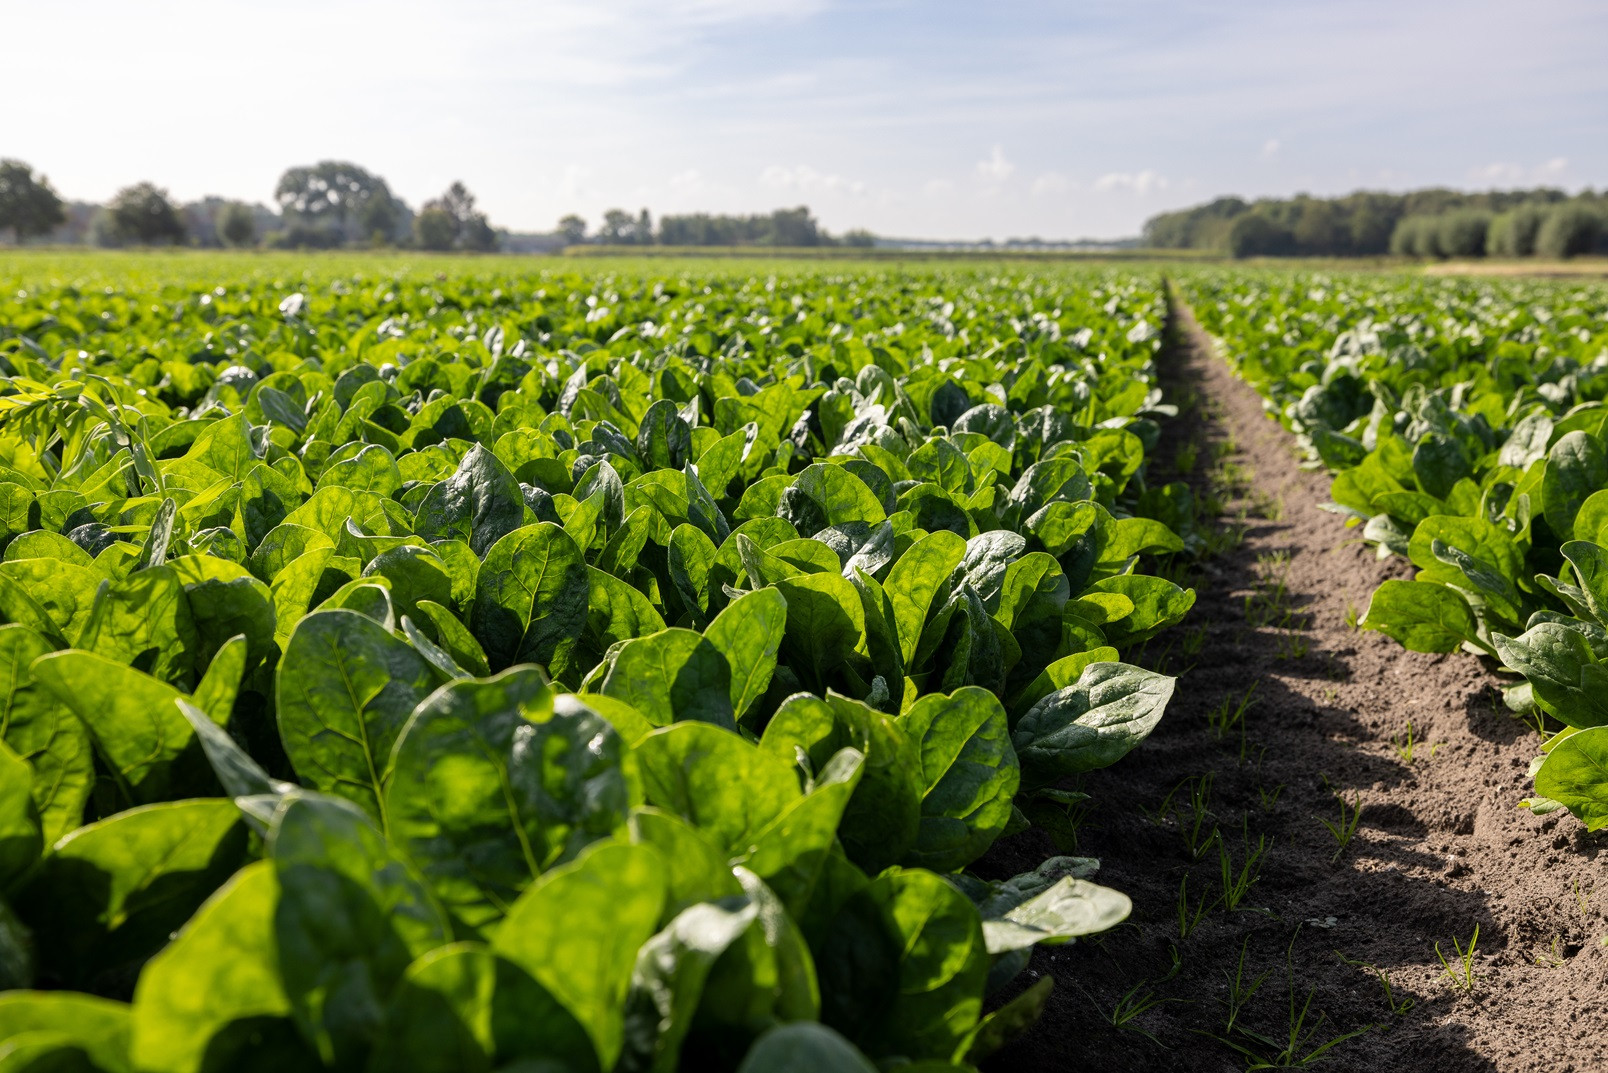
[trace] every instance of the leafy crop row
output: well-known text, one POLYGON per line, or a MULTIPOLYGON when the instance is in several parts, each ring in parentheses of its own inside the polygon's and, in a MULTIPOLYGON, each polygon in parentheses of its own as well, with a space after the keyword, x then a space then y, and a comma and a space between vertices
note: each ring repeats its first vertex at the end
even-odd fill
POLYGON ((1000 837, 1067 807, 1062 778, 1115 762, 1150 732, 1172 694, 1172 679, 1118 661, 1120 652, 1181 619, 1194 593, 1135 569, 1144 555, 1185 551, 1192 512, 1187 487, 1147 483, 1144 464, 1165 413, 1153 372, 1165 302, 1156 287, 1122 275, 1047 278, 935 275, 351 277, 12 287, 0 302, 0 616, 0 987, 0 1062, 72 1062, 108 1073, 241 1069, 440 1070, 867 1069, 909 1062, 964 1067, 1034 1020, 1048 981, 984 1016, 984 1003, 1024 969, 1031 947, 1103 930, 1127 915, 1127 898, 1087 880, 1098 863, 1064 856, 1001 883, 964 872, 1000 837))
POLYGON ((1204 327, 1219 338, 1238 370, 1266 396, 1270 410, 1299 437, 1310 458, 1333 472, 1333 503, 1383 556, 1406 556, 1417 570, 1413 580, 1387 580, 1375 593, 1361 623, 1419 651, 1444 652, 1463 647, 1494 658, 1527 680, 1507 695, 1514 710, 1539 709, 1565 726, 1546 740, 1534 771, 1537 794, 1526 803, 1537 812, 1565 806, 1593 830, 1608 823, 1608 400, 1608 290, 1579 284, 1441 281, 1373 276, 1201 273, 1188 275, 1185 288, 1204 327))

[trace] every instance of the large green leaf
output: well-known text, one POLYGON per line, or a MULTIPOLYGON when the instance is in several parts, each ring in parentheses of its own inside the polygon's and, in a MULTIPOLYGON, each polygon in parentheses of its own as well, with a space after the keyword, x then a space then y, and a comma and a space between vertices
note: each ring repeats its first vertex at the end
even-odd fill
POLYGON ((99 1073, 132 1073, 129 1059, 130 1007, 125 1003, 73 992, 29 991, 0 992, 0 1051, 5 1057, 4 1065, 22 1069, 50 1070, 84 1068, 69 1061, 57 1066, 49 1061, 33 1066, 20 1059, 27 1039, 49 1035, 66 1041, 67 1049, 79 1051, 99 1073))
POLYGON ((341 1066, 360 1064, 375 1041, 383 1013, 382 1003, 414 958, 448 941, 451 929, 423 879, 358 806, 341 798, 291 793, 277 811, 266 843, 279 882, 280 892, 273 918, 279 976, 298 1024, 326 1063, 341 1066))
POLYGON ((84 630, 90 626, 100 587, 108 583, 104 575, 95 569, 51 558, 0 561, 0 609, 8 620, 59 636, 71 644, 78 644, 84 630))
POLYGON ((635 791, 635 773, 628 749, 613 728, 593 711, 573 703, 555 712, 552 693, 537 669, 516 667, 488 680, 463 679, 442 687, 418 706, 396 743, 386 801, 391 837, 407 849, 449 911, 468 928, 479 929, 494 923, 535 876, 576 856, 586 846, 623 828, 635 791))
POLYGON ((664 865, 657 852, 647 846, 612 843, 592 847, 577 859, 543 875, 514 903, 493 941, 493 951, 520 966, 543 987, 581 1024, 590 1038, 602 1069, 612 1069, 624 1045, 624 1005, 639 947, 656 931, 666 896, 664 865))
POLYGON ((739 720, 766 691, 776 667, 787 616, 787 601, 778 589, 769 587, 742 595, 731 602, 706 628, 703 635, 724 657, 729 669, 731 707, 739 720))
POLYGON ((8 887, 33 866, 44 846, 38 814, 31 795, 32 773, 29 764, 7 746, 0 744, 0 890, 8 887))
POLYGON ((720 649, 699 633, 686 629, 670 628, 646 637, 625 642, 615 654, 614 660, 603 680, 600 692, 631 704, 657 726, 665 726, 676 720, 696 720, 735 730, 731 695, 733 691, 730 668, 720 649))
POLYGON ((1593 832, 1608 825, 1608 727, 1597 726, 1568 735, 1553 746, 1534 777, 1537 794, 1561 803, 1593 832))
POLYGON ((821 685, 832 680, 839 668, 859 653, 863 655, 866 627, 864 608, 858 592, 852 583, 838 573, 815 573, 781 580, 775 583, 788 604, 783 644, 791 666, 808 681, 821 685))
POLYGON ((757 834, 801 796, 798 781, 789 760, 751 744, 733 732, 702 722, 686 722, 659 729, 635 744, 648 802, 691 823, 729 856, 744 854, 752 846, 757 834))
POLYGON ((465 540, 477 555, 483 557, 498 540, 522 527, 526 509, 518 481, 489 450, 477 442, 465 456, 453 477, 434 485, 419 506, 414 528, 419 535, 431 540, 455 537, 465 540))
POLYGON ((958 870, 980 857, 1007 826, 1020 774, 1004 709, 997 697, 983 689, 968 685, 948 696, 929 694, 917 700, 898 720, 900 727, 919 749, 924 787, 919 834, 905 862, 941 872, 958 870))
POLYGON ((487 553, 478 576, 471 625, 493 669, 499 670, 515 663, 530 662, 547 666, 562 643, 580 638, 587 622, 589 578, 581 551, 562 527, 544 522, 518 529, 497 541, 487 553))
POLYGON ((930 871, 893 869, 881 875, 845 903, 817 955, 823 995, 822 1021, 844 1034, 875 1060, 957 1060, 981 1013, 984 984, 988 973, 988 953, 978 912, 965 896, 930 871))
POLYGON ((42 957, 70 982, 83 987, 94 981, 98 973, 137 964, 164 946, 173 932, 246 860, 246 829, 236 806, 227 799, 197 799, 142 806, 79 828, 58 843, 29 881, 16 906, 34 929, 42 957))
POLYGON ((553 1064, 567 1073, 596 1073, 597 1059, 585 1030, 555 998, 518 965, 476 942, 444 945, 421 956, 410 967, 391 995, 369 1068, 375 1070, 405 1069, 419 1073, 477 1073, 505 1063, 553 1064))
POLYGON ((392 747, 413 710, 439 682, 441 677, 421 655, 370 618, 349 610, 320 611, 304 618, 293 633, 277 671, 276 684, 279 729, 285 752, 304 783, 357 803, 373 817, 382 817, 384 788, 390 770, 392 747))
POLYGON ((1384 582, 1374 593, 1360 623, 1363 627, 1383 632, 1411 650, 1426 652, 1447 652, 1455 650, 1465 641, 1478 636, 1478 627, 1466 600, 1459 594, 1443 585, 1428 581, 1391 579, 1384 582))
POLYGON ((759 747, 779 762, 805 760, 810 777, 819 779, 842 749, 852 749, 864 757, 864 765, 841 823, 840 836, 850 858, 872 874, 903 859, 919 837, 925 783, 920 749, 895 718, 849 698, 830 692, 825 699, 798 693, 782 704, 766 728, 759 747))
POLYGON ((1100 933, 1124 921, 1132 910, 1131 901, 1125 894, 1088 881, 1087 876, 1099 863, 1081 858, 1053 857, 1034 870, 1003 881, 989 883, 963 876, 960 884, 978 907, 989 952, 992 956, 1027 949, 1037 944, 1060 944, 1076 937, 1100 933))
POLYGON ((43 655, 32 664, 33 677, 78 717, 133 804, 162 801, 198 787, 196 776, 203 768, 191 727, 174 703, 182 694, 169 685, 118 662, 87 652, 72 650, 43 655))
POLYGON ((1590 495, 1608 485, 1608 458, 1597 440, 1583 431, 1576 430, 1564 434, 1555 441, 1549 451, 1541 489, 1542 513, 1553 532, 1565 539, 1574 537, 1574 521, 1582 505, 1590 495))
POLYGON ((56 695, 33 677, 31 664, 52 650, 48 640, 23 625, 0 625, 0 738, 32 766, 32 794, 47 846, 79 824, 94 781, 94 760, 87 728, 56 695))
POLYGON ((1023 715, 1012 734, 1012 741, 1022 766, 1024 784, 1045 785, 1061 777, 1112 765, 1153 731, 1172 696, 1176 679, 1122 663, 1095 663, 1086 667, 1076 682, 1045 696, 1023 715))
MULTIPOLYGON (((121 663, 131 664, 164 681, 178 683, 187 688, 194 680, 193 672, 200 643, 183 580, 173 567, 162 566, 141 570, 113 583, 98 597, 93 615, 85 626, 78 642, 80 646, 121 663)), ((219 644, 228 637, 218 637, 215 642, 219 644)))
POLYGON ((1509 638, 1499 634, 1493 638, 1496 649, 1505 664, 1525 676, 1536 700, 1544 709, 1570 726, 1581 728, 1608 725, 1608 663, 1598 659, 1583 633, 1562 623, 1542 621, 1518 637, 1509 638))
POLYGON ((221 1073, 248 1059, 260 1063, 269 1059, 285 1068, 317 1068, 318 1058, 291 1026, 292 1003, 280 975, 280 957, 275 923, 282 889, 271 862, 263 861, 246 866, 214 894, 141 973, 134 992, 130 1054, 133 1066, 144 1073, 221 1073))

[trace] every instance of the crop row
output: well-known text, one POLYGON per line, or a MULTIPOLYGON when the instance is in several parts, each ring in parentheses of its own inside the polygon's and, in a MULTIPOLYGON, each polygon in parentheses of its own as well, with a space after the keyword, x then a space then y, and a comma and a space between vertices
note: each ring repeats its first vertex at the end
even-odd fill
POLYGON ((1382 556, 1405 556, 1417 571, 1411 580, 1387 580, 1375 591, 1361 623, 1421 652, 1474 651, 1525 679, 1506 693, 1511 709, 1537 718, 1545 740, 1534 766, 1535 794, 1523 803, 1538 813, 1565 807, 1593 830, 1608 824, 1608 400, 1608 291, 1580 284, 1430 280, 1382 276, 1202 272, 1186 273, 1183 287, 1202 325, 1220 340, 1228 360, 1266 397, 1269 410, 1298 437, 1309 458, 1333 472, 1333 504, 1382 556))
POLYGON ((1154 368, 1166 303, 1158 287, 1128 276, 501 276, 484 274, 23 284, 0 299, 0 738, 0 1062, 72 1062, 107 1073, 269 1068, 639 1070, 965 1068, 1033 1021, 1048 980, 995 1007, 1035 945, 1102 931, 1128 914, 1126 897, 1088 881, 1099 862, 1063 856, 1002 882, 965 872, 998 840, 1066 812, 1065 777, 1114 763, 1152 730, 1174 683, 1119 656, 1182 618, 1195 596, 1138 565, 1194 546, 1189 489, 1145 480, 1164 417, 1154 368))

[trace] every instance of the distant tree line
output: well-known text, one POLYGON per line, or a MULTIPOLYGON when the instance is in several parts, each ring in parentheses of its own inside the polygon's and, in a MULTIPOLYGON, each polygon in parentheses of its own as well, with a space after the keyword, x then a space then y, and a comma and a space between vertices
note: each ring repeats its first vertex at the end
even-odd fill
POLYGON ((559 220, 558 233, 565 245, 597 244, 610 245, 811 247, 824 246, 873 246, 876 238, 868 231, 852 230, 837 238, 822 228, 806 206, 798 206, 755 215, 694 214, 664 215, 656 227, 647 208, 634 215, 622 209, 608 209, 598 230, 589 234, 587 221, 571 214, 559 220))
POLYGON ((439 250, 489 251, 499 248, 502 236, 476 208, 475 198, 461 182, 454 182, 440 197, 427 201, 417 213, 393 193, 384 179, 350 162, 330 161, 287 169, 276 184, 274 208, 213 197, 179 205, 165 189, 145 181, 122 189, 105 205, 63 201, 46 178, 24 162, 0 159, 0 232, 19 244, 36 240, 56 244, 88 244, 105 247, 183 245, 218 247, 331 248, 389 246, 439 250))
POLYGON ((1234 256, 1302 256, 1527 257, 1564 258, 1587 253, 1608 253, 1608 191, 1600 195, 1589 190, 1572 197, 1561 190, 1545 189, 1469 193, 1437 188, 1400 194, 1360 191, 1340 198, 1317 198, 1302 194, 1290 199, 1267 198, 1249 202, 1233 196, 1153 217, 1144 225, 1144 244, 1155 248, 1211 250, 1234 256))
POLYGON ((186 245, 215 248, 304 248, 401 247, 435 250, 534 252, 587 243, 619 245, 805 247, 875 245, 874 235, 859 229, 835 237, 822 228, 805 205, 756 215, 695 214, 667 215, 655 223, 647 208, 635 214, 619 209, 608 210, 595 233, 580 216, 565 216, 551 235, 511 235, 492 226, 463 182, 453 182, 441 196, 426 201, 417 212, 394 194, 384 178, 348 161, 327 161, 287 169, 277 181, 273 207, 213 197, 180 205, 165 189, 146 181, 122 189, 106 204, 63 201, 46 178, 21 161, 0 160, 0 235, 17 243, 86 244, 104 247, 186 245))

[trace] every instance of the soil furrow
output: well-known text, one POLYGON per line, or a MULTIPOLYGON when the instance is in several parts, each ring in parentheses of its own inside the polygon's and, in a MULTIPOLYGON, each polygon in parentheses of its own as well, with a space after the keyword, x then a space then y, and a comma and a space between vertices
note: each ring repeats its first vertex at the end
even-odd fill
MULTIPOLYGON (((1038 952, 1022 984, 1052 973, 1057 986, 1038 1028, 990 1062, 992 1070, 1242 1070, 1254 1061, 1222 1040, 1275 1062, 1309 993, 1296 1059, 1345 1033, 1367 1029, 1328 1051, 1323 1067, 1337 1070, 1494 1071, 1541 1070, 1576 1073, 1608 1068, 1608 1014, 1600 1000, 1608 974, 1608 886, 1600 853, 1605 843, 1565 814, 1538 818, 1517 807, 1539 739, 1503 708, 1492 671, 1471 655, 1420 655, 1351 625, 1381 579, 1408 573, 1404 562, 1378 560, 1325 504, 1328 477, 1300 468, 1293 439, 1265 415, 1260 397, 1221 361, 1186 310, 1178 309, 1164 362, 1170 398, 1192 403, 1167 430, 1158 460, 1190 482, 1201 501, 1220 500, 1219 526, 1243 534, 1192 569, 1199 600, 1185 623, 1130 659, 1182 675, 1176 697, 1154 736, 1121 763, 1084 780, 1092 802, 1077 831, 1077 853, 1105 861, 1099 879, 1134 898, 1132 920, 1098 940, 1038 952), (1478 925, 1472 988, 1463 992, 1443 971, 1435 946, 1450 960, 1478 925), (1344 826, 1360 805, 1356 831, 1344 847, 1323 822, 1344 826), (1232 912, 1220 902, 1194 923, 1197 908, 1223 897, 1226 865, 1232 912), (1236 900, 1232 890, 1246 873, 1256 877, 1236 900), (1180 885, 1187 882, 1188 907, 1180 923, 1180 885), (1261 979, 1231 1021, 1231 1006, 1261 979)), ((1004 844, 985 861, 992 875, 1030 866, 1058 848, 1035 830, 1004 844)))

